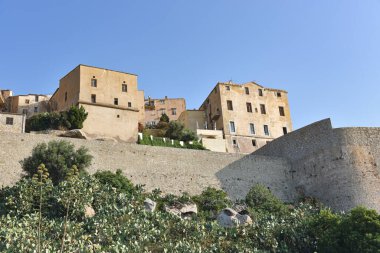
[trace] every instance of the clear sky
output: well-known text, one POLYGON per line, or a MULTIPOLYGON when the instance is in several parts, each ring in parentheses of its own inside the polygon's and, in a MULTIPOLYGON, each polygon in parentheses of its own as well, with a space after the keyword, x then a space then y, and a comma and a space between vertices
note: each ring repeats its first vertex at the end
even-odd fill
POLYGON ((147 97, 185 97, 189 109, 198 108, 217 82, 232 80, 238 83, 255 81, 266 87, 288 90, 294 128, 298 128, 324 118, 331 117, 335 127, 354 126, 380 126, 380 0, 163 0, 54 0, 38 1, 0 0, 0 89, 13 89, 15 94, 34 93, 53 93, 58 86, 59 79, 80 63, 138 74, 139 88, 144 90, 147 97))

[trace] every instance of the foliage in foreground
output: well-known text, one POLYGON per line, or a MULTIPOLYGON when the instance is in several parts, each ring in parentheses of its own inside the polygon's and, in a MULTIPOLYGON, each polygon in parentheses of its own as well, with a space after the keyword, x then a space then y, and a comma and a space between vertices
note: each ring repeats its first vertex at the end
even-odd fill
POLYGON ((41 143, 34 147, 32 151, 32 155, 20 162, 24 171, 28 177, 33 177, 35 170, 40 164, 44 164, 49 169, 50 173, 50 177, 54 184, 56 184, 61 181, 65 178, 68 171, 73 165, 76 165, 80 173, 85 173, 85 169, 90 165, 92 160, 92 156, 88 153, 88 149, 84 147, 80 147, 79 149, 75 150, 74 145, 69 142, 63 140, 61 141, 51 141, 47 144, 45 143, 41 143))
POLYGON ((196 141, 194 141, 192 145, 187 142, 184 143, 184 146, 180 145, 180 141, 176 140, 174 140, 174 144, 171 143, 171 140, 168 139, 167 138, 165 142, 163 138, 155 137, 154 136, 153 141, 149 136, 143 135, 143 138, 138 140, 138 144, 145 145, 156 146, 171 147, 178 148, 193 149, 202 150, 206 150, 206 148, 200 143, 196 141))
POLYGON ((378 252, 380 248, 380 233, 379 216, 376 212, 359 207, 346 214, 336 214, 327 209, 320 209, 301 202, 282 214, 265 210, 272 210, 267 201, 273 204, 273 195, 267 192, 258 196, 252 196, 257 190, 257 185, 250 193, 249 199, 257 199, 255 209, 261 211, 258 217, 253 216, 254 224, 244 227, 226 229, 219 226, 215 220, 213 212, 231 204, 222 191, 210 188, 205 190, 201 195, 192 197, 187 195, 179 196, 168 195, 164 196, 157 190, 151 193, 144 193, 141 187, 134 187, 130 181, 119 172, 100 172, 95 176, 80 176, 74 165, 66 175, 67 179, 54 186, 49 180, 47 172, 41 165, 32 179, 23 179, 14 186, 5 188, 0 191, 0 252, 38 252, 38 244, 43 252, 316 252, 378 252), (144 197, 149 197, 165 204, 175 201, 194 201, 199 205, 200 215, 192 220, 182 220, 168 213, 159 210, 153 213, 146 212, 143 207, 144 197), (84 215, 84 206, 92 206, 97 214, 91 218, 84 215))

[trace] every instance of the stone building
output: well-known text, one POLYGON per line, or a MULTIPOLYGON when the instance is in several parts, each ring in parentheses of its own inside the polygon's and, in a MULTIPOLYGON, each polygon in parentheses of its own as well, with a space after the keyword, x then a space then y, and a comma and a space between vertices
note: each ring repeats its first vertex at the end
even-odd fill
POLYGON ((7 99, 8 112, 13 113, 26 115, 28 118, 38 113, 47 112, 48 110, 49 100, 51 96, 49 95, 33 94, 30 94, 26 95, 9 96, 7 99))
POLYGON ((211 92, 199 109, 206 112, 207 128, 210 129, 222 130, 226 140, 227 152, 234 153, 250 153, 265 145, 272 140, 292 131, 292 125, 287 95, 287 91, 274 89, 266 88, 254 82, 250 82, 243 84, 236 84, 230 82, 226 83, 218 83, 211 92))
POLYGON ((59 87, 53 95, 50 101, 50 105, 53 111, 61 111, 68 110, 72 105, 77 106, 83 106, 88 114, 82 130, 90 137, 110 137, 122 141, 133 142, 137 141, 138 131, 138 123, 144 123, 144 92, 138 90, 137 79, 137 75, 133 74, 101 68, 83 65, 79 65, 61 79, 59 87))
POLYGON ((223 137, 223 131, 214 129, 208 129, 207 125, 207 121, 205 111, 197 110, 187 110, 182 112, 178 119, 179 122, 183 123, 185 127, 195 132, 205 148, 211 151, 218 152, 226 152, 226 143, 223 137))
POLYGON ((8 110, 8 106, 7 101, 8 103, 8 98, 13 95, 13 92, 10 90, 0 90, 0 112, 7 112, 8 110))
POLYGON ((0 132, 25 133, 25 125, 26 115, 22 114, 16 114, 12 113, 0 112, 0 132))
POLYGON ((171 121, 177 120, 179 116, 182 112, 186 110, 186 103, 184 98, 168 98, 166 95, 165 98, 159 99, 153 99, 151 98, 145 99, 145 125, 152 126, 156 125, 159 121, 162 114, 166 114, 169 118, 170 122, 171 121))

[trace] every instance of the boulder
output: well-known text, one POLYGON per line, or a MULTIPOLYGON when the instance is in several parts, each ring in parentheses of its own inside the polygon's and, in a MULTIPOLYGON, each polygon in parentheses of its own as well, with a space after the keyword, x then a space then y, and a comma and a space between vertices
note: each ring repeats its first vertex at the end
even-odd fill
POLYGON ((224 208, 218 216, 217 219, 220 226, 225 227, 230 227, 243 226, 247 225, 252 224, 252 220, 250 216, 246 215, 247 214, 242 215, 230 208, 224 208))
POLYGON ((85 205, 84 210, 85 216, 86 218, 90 218, 94 217, 96 213, 95 214, 95 210, 94 210, 91 205, 85 205))
POLYGON ((87 137, 85 133, 79 129, 72 129, 74 130, 70 130, 63 133, 58 136, 63 137, 74 138, 83 139, 87 139, 87 137))
POLYGON ((196 204, 192 203, 189 203, 185 204, 177 202, 172 206, 165 206, 165 210, 170 213, 180 218, 186 219, 190 218, 195 214, 197 214, 197 208, 196 204))
POLYGON ((144 201, 144 207, 146 211, 150 212, 154 212, 155 209, 157 205, 157 203, 152 200, 148 198, 147 197, 144 201))

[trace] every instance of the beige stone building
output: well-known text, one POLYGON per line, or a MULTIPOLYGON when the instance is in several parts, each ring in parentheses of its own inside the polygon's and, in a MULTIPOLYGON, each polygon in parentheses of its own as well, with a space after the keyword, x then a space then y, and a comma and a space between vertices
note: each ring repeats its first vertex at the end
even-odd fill
POLYGON ((83 65, 79 65, 61 79, 59 87, 50 100, 50 105, 53 111, 61 111, 68 110, 72 105, 77 106, 83 106, 88 114, 82 130, 90 137, 110 137, 118 140, 132 142, 137 141, 138 131, 138 122, 144 123, 144 92, 138 90, 137 79, 137 75, 133 74, 101 68, 83 65))
POLYGON ((0 90, 0 112, 7 112, 8 110, 8 106, 7 101, 8 103, 8 98, 13 95, 13 92, 10 90, 0 90))
POLYGON ((151 98, 145 99, 145 125, 152 126, 156 125, 159 121, 162 114, 166 114, 169 118, 170 122, 171 121, 177 120, 179 116, 182 112, 186 110, 186 103, 184 98, 170 98, 166 97, 161 99, 153 99, 151 98))
POLYGON ((18 114, 2 112, 0 114, 0 132, 7 132, 20 133, 24 133, 25 131, 25 125, 26 115, 22 114, 18 114))
POLYGON ((223 137, 223 131, 214 129, 207 129, 207 121, 205 111, 199 110, 187 110, 182 112, 178 119, 179 122, 183 123, 185 127, 195 132, 205 148, 211 151, 218 152, 227 152, 225 139, 223 137))
POLYGON ((292 131, 292 125, 287 95, 287 91, 274 89, 266 88, 254 82, 242 84, 235 84, 231 82, 227 83, 218 83, 211 92, 199 109, 206 112, 207 128, 210 129, 222 130, 226 141, 227 152, 236 153, 250 153, 265 145, 274 139, 292 131))
POLYGON ((8 96, 7 101, 8 110, 10 113, 23 114, 27 116, 28 118, 38 113, 47 112, 48 110, 49 100, 51 96, 49 95, 33 94, 30 94, 26 95, 8 96))

